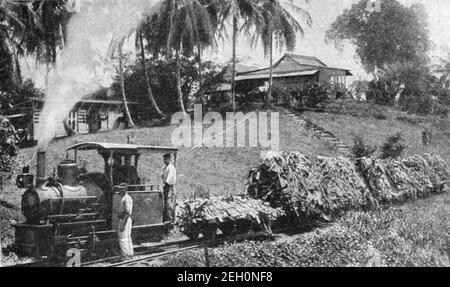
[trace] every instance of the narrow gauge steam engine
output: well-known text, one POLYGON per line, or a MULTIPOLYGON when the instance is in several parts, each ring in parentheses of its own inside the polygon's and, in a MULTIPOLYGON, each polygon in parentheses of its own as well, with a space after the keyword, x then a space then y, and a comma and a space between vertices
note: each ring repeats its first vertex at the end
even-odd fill
POLYGON ((164 147, 140 146, 136 145, 87 142, 74 145, 66 151, 73 151, 73 160, 66 159, 59 164, 57 177, 45 178, 46 162, 46 156, 44 151, 38 152, 36 181, 26 166, 23 173, 17 177, 17 186, 26 190, 22 196, 22 212, 26 219, 24 223, 15 225, 16 235, 15 246, 19 254, 37 257, 46 256, 52 258, 64 256, 66 251, 71 248, 78 248, 87 254, 91 254, 110 249, 117 248, 117 235, 118 209, 121 198, 119 194, 120 189, 126 188, 133 199, 133 224, 132 233, 134 242, 139 243, 160 241, 169 231, 173 223, 163 221, 164 200, 162 191, 159 185, 148 185, 141 183, 137 170, 140 155, 144 153, 156 153, 173 154, 176 163, 177 149, 164 147), (105 172, 89 173, 77 164, 77 152, 95 150, 103 159, 105 172))

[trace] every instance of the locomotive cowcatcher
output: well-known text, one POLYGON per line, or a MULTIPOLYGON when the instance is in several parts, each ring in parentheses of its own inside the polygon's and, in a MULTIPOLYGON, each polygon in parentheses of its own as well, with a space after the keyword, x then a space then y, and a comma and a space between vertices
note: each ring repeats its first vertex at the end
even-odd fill
POLYGON ((138 174, 139 157, 145 153, 155 153, 172 154, 176 165, 177 148, 167 147, 143 146, 140 145, 87 142, 77 144, 68 148, 68 155, 73 152, 73 159, 68 158, 59 164, 57 176, 46 178, 46 156, 45 151, 37 151, 37 167, 36 178, 30 172, 28 167, 24 168, 23 173, 17 177, 17 186, 26 190, 22 196, 22 212, 26 219, 23 223, 14 225, 16 234, 15 246, 18 254, 36 257, 60 258, 71 248, 76 248, 86 255, 99 254, 109 250, 117 250, 118 243, 117 236, 118 209, 121 198, 118 192, 122 189, 126 188, 134 203, 132 237, 135 244, 161 241, 168 233, 174 222, 163 222, 164 207, 164 195, 160 185, 144 184, 138 174), (99 160, 104 159, 104 172, 88 172, 77 161, 78 152, 97 150, 99 156, 99 160))

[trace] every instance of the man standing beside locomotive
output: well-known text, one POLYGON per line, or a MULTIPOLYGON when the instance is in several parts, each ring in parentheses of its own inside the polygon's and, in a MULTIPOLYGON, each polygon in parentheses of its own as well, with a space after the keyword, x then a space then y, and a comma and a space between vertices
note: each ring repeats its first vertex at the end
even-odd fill
POLYGON ((171 155, 166 153, 163 157, 165 166, 163 168, 162 175, 162 179, 164 198, 164 213, 163 218, 164 222, 168 222, 172 221, 174 215, 175 201, 175 193, 176 175, 176 171, 175 167, 171 162, 171 155))
POLYGON ((120 194, 122 198, 120 203, 119 212, 119 223, 118 230, 119 244, 120 246, 122 259, 129 259, 133 257, 134 253, 133 245, 131 236, 132 224, 132 220, 131 218, 133 205, 133 201, 131 197, 127 192, 126 186, 120 190, 120 194))

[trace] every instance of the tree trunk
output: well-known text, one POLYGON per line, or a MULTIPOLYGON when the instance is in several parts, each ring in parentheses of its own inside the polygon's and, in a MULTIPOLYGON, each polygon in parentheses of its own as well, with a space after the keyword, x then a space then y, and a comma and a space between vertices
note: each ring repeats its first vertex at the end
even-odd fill
POLYGON ((18 80, 21 78, 20 71, 20 67, 18 64, 17 53, 11 44, 9 39, 5 39, 4 42, 4 47, 6 50, 7 57, 6 62, 8 62, 7 66, 8 65, 10 64, 12 75, 11 81, 16 85, 21 83, 21 80, 18 80))
POLYGON ((16 50, 14 53, 14 57, 15 73, 15 79, 17 82, 18 83, 23 83, 23 80, 21 70, 19 59, 18 53, 16 50))
POLYGON ((49 80, 49 76, 51 69, 49 64, 47 63, 46 64, 46 68, 45 79, 44 88, 46 93, 48 90, 49 80))
POLYGON ((125 88, 124 77, 123 72, 124 74, 123 67, 123 56, 122 49, 123 43, 121 43, 118 48, 119 60, 119 73, 121 90, 126 119, 129 128, 133 128, 134 127, 134 123, 131 117, 130 111, 129 110, 125 92, 125 88))
POLYGON ((63 123, 65 130, 67 133, 69 137, 73 136, 77 134, 75 130, 73 130, 71 126, 69 124, 67 119, 66 118, 63 122, 63 123))
POLYGON ((186 113, 185 108, 183 102, 183 96, 181 86, 181 66, 180 53, 178 49, 175 51, 176 59, 176 79, 178 102, 180 110, 184 113, 186 113))
POLYGON ((232 50, 232 82, 231 86, 232 94, 232 105, 233 111, 236 111, 235 90, 235 86, 236 70, 236 46, 238 29, 237 25, 238 25, 236 16, 235 15, 233 19, 233 23, 232 50))
POLYGON ((155 100, 150 83, 150 81, 147 69, 145 62, 145 54, 144 50, 143 37, 141 32, 139 32, 139 38, 141 49, 141 58, 144 74, 145 79, 148 93, 148 96, 152 105, 159 117, 164 117, 164 115, 160 109, 159 108, 155 100))
POLYGON ((197 48, 198 58, 199 72, 198 70, 199 80, 199 96, 201 97, 203 96, 202 83, 202 60, 201 56, 202 52, 202 49, 200 44, 198 44, 197 48))
POLYGON ((269 83, 269 87, 268 92, 266 98, 266 107, 270 107, 271 105, 272 94, 273 82, 273 33, 271 33, 270 42, 270 70, 269 83))

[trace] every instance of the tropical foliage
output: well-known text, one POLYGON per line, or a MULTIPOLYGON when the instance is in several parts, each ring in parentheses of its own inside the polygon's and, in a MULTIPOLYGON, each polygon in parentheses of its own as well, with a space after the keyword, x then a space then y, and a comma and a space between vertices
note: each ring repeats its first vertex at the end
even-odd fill
MULTIPOLYGON (((1 0, 0 5, 0 76, 3 80, 0 84, 0 98, 5 99, 17 96, 17 88, 22 84, 22 78, 19 59, 31 56, 35 58, 38 63, 52 65, 56 63, 58 51, 63 48, 65 38, 67 24, 72 14, 65 9, 65 0, 18 1, 14 0, 9 1, 1 0)), ((49 65, 47 72, 51 69, 49 65)))
MULTIPOLYGON (((177 91, 176 83, 177 79, 172 76, 176 73, 177 66, 175 57, 168 58, 164 57, 157 58, 153 57, 150 59, 146 59, 146 67, 151 67, 148 71, 148 77, 154 99, 157 106, 167 114, 171 114, 179 111, 177 91)), ((216 86, 221 80, 222 71, 219 66, 209 61, 205 61, 201 66, 201 72, 196 57, 188 57, 180 56, 180 66, 181 86, 183 106, 188 106, 191 101, 200 96, 198 92, 201 82, 203 89, 207 90, 216 86), (206 82, 201 79, 208 79, 206 82)), ((158 117, 150 98, 148 96, 146 76, 142 64, 124 66, 124 85, 128 100, 141 103, 142 105, 129 107, 135 119, 146 121, 158 117)), ((118 76, 112 87, 112 93, 108 97, 120 98, 122 92, 118 76)), ((106 90, 101 90, 96 94, 96 98, 106 98, 106 90)))
POLYGON ((268 0, 262 2, 262 11, 263 25, 260 27, 256 27, 257 31, 256 35, 261 37, 265 55, 270 57, 270 68, 269 89, 266 98, 266 105, 269 106, 271 101, 273 84, 273 56, 274 42, 279 50, 285 49, 291 51, 296 47, 297 34, 304 35, 304 30, 300 22, 296 19, 291 11, 300 16, 306 21, 307 25, 312 25, 312 19, 309 13, 304 9, 292 3, 294 1, 288 1, 268 0))
POLYGON ((428 61, 427 54, 431 46, 429 35, 427 21, 427 17, 424 6, 420 4, 415 4, 410 7, 406 7, 396 0, 381 0, 381 11, 372 13, 366 9, 369 0, 361 0, 349 9, 344 10, 343 14, 338 17, 326 34, 326 39, 341 47, 345 41, 349 42, 356 46, 356 52, 364 68, 369 72, 373 72, 387 64, 410 62, 416 62, 423 63, 428 61))

